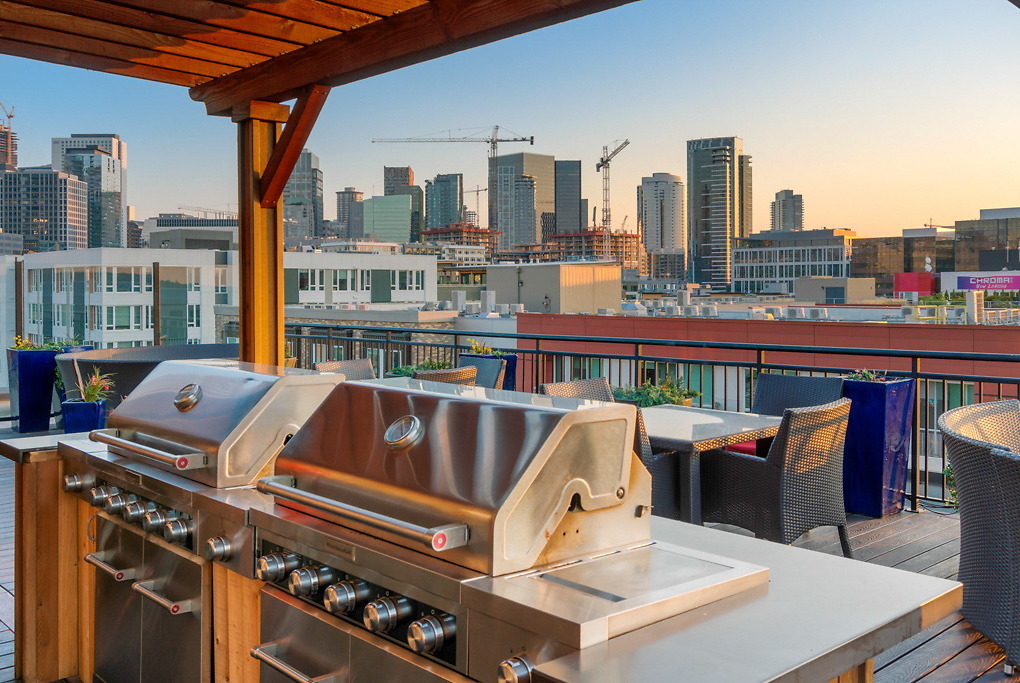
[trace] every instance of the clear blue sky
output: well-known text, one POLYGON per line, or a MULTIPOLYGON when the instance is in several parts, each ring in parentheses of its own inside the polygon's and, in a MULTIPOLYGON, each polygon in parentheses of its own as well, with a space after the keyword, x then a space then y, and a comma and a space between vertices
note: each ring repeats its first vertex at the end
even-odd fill
MULTIPOLYGON (((371 138, 419 136, 457 128, 479 129, 496 124, 536 139, 536 145, 506 144, 503 151, 532 151, 583 161, 584 194, 593 205, 601 205, 601 181, 593 168, 603 145, 628 137, 632 144, 613 161, 613 224, 635 221, 635 188, 643 175, 670 171, 686 178, 685 140, 700 137, 740 135, 754 166, 754 229, 768 228, 770 201, 777 190, 789 188, 804 195, 806 227, 851 227, 866 235, 895 234, 933 219, 937 225, 977 217, 978 209, 1020 205, 1020 87, 1020 11, 1006 0, 712 0, 641 0, 626 6, 333 90, 308 145, 320 158, 325 180, 327 218, 335 214, 335 192, 347 185, 381 194, 383 165, 412 165, 420 185, 437 173, 463 172, 467 187, 485 186, 486 144, 371 144, 371 138)), ((235 128, 227 119, 208 117, 183 88, 0 56, 0 102, 15 109, 22 166, 49 163, 49 138, 83 132, 118 132, 130 147, 129 201, 143 218, 184 205, 224 208, 236 201, 235 128)))

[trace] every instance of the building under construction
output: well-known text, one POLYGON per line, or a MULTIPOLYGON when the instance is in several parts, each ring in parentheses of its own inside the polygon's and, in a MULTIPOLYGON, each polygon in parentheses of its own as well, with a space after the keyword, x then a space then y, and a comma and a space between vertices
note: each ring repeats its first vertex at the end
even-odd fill
POLYGON ((14 170, 17 166, 18 162, 17 145, 17 136, 13 131, 11 124, 11 120, 13 117, 13 110, 9 111, 1 104, 0 105, 6 115, 7 122, 0 120, 0 172, 7 170, 14 170))
POLYGON ((485 247, 486 258, 490 260, 498 247, 500 231, 481 228, 465 222, 454 222, 440 228, 422 231, 422 240, 426 242, 443 243, 485 247))
POLYGON ((634 269, 644 275, 648 274, 647 253, 638 234, 612 231, 600 227, 584 229, 580 232, 550 236, 548 243, 559 251, 561 261, 591 260, 616 262, 625 269, 634 269))

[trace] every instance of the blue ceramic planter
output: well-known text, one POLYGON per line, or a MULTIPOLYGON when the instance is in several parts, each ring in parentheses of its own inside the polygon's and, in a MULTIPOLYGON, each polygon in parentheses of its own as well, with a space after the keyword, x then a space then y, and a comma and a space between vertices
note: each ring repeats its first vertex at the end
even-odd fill
POLYGON ((107 415, 106 399, 95 402, 86 402, 79 399, 66 400, 61 404, 65 433, 71 433, 86 432, 105 427, 107 415))
POLYGON ((22 433, 45 431, 49 429, 54 392, 55 367, 55 357, 60 351, 48 349, 24 350, 7 349, 7 355, 11 409, 13 419, 12 428, 16 431, 22 433))
POLYGON ((911 378, 887 382, 844 381, 843 395, 852 400, 844 453, 844 493, 846 512, 880 517, 902 511, 911 442, 915 383, 911 378))
POLYGON ((516 373, 518 358, 517 354, 506 354, 498 356, 482 354, 460 353, 461 356, 485 358, 498 358, 506 361, 506 366, 502 389, 507 390, 516 390, 516 373))

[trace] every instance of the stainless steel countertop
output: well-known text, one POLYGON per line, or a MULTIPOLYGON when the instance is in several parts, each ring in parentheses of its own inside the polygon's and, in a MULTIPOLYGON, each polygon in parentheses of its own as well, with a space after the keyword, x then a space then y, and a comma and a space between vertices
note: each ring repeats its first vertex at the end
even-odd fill
POLYGON ((538 680, 618 683, 661 680, 709 682, 772 681, 828 681, 960 609, 963 584, 660 518, 653 518, 652 532, 655 539, 770 567, 769 585, 715 602, 537 667, 538 680))

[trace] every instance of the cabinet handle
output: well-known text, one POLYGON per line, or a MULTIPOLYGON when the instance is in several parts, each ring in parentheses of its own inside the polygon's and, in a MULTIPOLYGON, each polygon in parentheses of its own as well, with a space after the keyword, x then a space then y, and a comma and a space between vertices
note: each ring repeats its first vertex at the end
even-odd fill
POLYGON ((133 579, 138 571, 134 568, 118 569, 109 564, 99 557, 98 553, 90 553, 84 556, 84 560, 88 563, 96 567, 109 575, 116 581, 125 581, 133 579))
POLYGON ((132 584, 132 589, 152 601, 161 606, 174 615, 192 612, 196 606, 196 600, 172 601, 151 589, 155 585, 156 581, 141 581, 132 584))
POLYGON ((250 651, 250 655, 293 681, 300 683, 339 683, 345 672, 339 671, 313 678, 307 675, 280 659, 278 653, 281 640, 252 647, 250 651))

